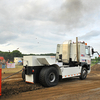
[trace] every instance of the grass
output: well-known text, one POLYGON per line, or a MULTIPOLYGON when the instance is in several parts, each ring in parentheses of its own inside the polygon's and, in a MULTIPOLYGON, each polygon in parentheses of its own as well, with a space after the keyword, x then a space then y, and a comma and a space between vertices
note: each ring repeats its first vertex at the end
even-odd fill
POLYGON ((15 66, 15 68, 8 68, 2 69, 2 73, 14 73, 19 71, 24 67, 22 66, 15 66))
POLYGON ((91 67, 95 65, 96 64, 91 64, 91 67))

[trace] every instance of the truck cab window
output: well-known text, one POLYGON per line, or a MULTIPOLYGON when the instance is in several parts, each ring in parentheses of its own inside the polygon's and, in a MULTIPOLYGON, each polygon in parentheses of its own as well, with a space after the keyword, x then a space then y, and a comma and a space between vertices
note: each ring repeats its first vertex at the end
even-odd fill
POLYGON ((88 55, 88 49, 84 49, 86 50, 86 54, 88 55))
POLYGON ((90 55, 90 48, 87 46, 85 46, 85 51, 86 55, 90 55))
POLYGON ((86 55, 90 55, 90 47, 86 46, 85 47, 85 51, 86 55))

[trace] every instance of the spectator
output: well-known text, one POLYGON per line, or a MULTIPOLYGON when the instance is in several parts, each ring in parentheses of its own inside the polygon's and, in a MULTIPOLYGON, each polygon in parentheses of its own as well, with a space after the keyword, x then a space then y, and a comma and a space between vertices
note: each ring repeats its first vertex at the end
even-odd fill
POLYGON ((2 68, 5 68, 5 60, 6 59, 2 60, 2 68))
POLYGON ((13 63, 11 60, 10 63, 13 63))
POLYGON ((10 63, 9 59, 8 58, 7 63, 10 63))

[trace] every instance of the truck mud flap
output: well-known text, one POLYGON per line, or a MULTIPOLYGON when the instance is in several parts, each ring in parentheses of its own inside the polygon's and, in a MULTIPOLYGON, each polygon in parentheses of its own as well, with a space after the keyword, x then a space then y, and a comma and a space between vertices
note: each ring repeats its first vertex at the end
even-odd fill
MULTIPOLYGON (((33 80, 34 83, 38 83, 39 81, 39 76, 40 72, 43 67, 44 66, 26 66, 25 69, 25 77, 27 77, 27 79, 30 78, 31 79, 31 75, 33 75, 33 80), (26 75, 27 75, 28 76, 26 76, 26 75)), ((26 78, 25 81, 27 81, 26 78)), ((28 81, 28 83, 29 83, 29 82, 28 81)), ((31 80, 31 81, 32 81, 32 80, 31 80)))

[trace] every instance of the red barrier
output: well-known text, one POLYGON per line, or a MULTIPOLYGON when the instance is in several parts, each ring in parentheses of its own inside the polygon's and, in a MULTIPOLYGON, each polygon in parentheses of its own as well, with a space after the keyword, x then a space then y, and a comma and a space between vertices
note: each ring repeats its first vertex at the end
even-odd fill
POLYGON ((2 69, 0 69, 0 97, 1 95, 1 83, 2 73, 2 69))

